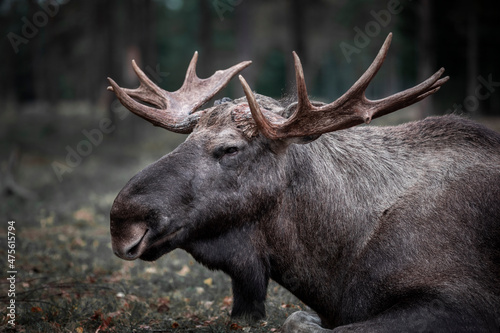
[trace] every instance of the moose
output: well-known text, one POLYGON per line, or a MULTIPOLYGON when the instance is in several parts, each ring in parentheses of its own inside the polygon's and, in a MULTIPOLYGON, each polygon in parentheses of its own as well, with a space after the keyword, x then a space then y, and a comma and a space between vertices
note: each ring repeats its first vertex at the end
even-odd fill
POLYGON ((177 248, 183 249, 208 268, 223 271, 231 277, 234 300, 231 316, 258 320, 265 317, 266 289, 271 278, 300 299, 310 309, 291 314, 281 329, 286 332, 500 332, 500 134, 463 117, 454 115, 439 116, 395 126, 357 126, 415 103, 436 92, 449 79, 443 76, 443 68, 420 84, 379 100, 369 100, 364 93, 384 61, 392 38, 389 34, 374 61, 345 94, 330 104, 311 101, 308 96, 301 62, 294 51, 297 93, 293 100, 277 100, 253 92, 243 77, 239 76, 245 96, 235 100, 225 99, 211 107, 200 109, 237 74, 252 63, 248 60, 201 80, 196 74, 197 53, 192 57, 181 89, 170 93, 158 87, 132 62, 140 83, 137 89, 122 88, 109 78, 110 89, 126 108, 155 125, 177 133, 190 133, 186 140, 173 151, 141 171, 128 182, 115 199, 110 212, 110 228, 113 252, 122 259, 152 261, 177 248))

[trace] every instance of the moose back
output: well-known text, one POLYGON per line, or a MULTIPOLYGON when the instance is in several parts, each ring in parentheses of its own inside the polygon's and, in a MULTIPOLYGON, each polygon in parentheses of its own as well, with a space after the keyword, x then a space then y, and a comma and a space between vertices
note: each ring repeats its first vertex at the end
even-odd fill
POLYGON ((282 328, 284 332, 475 332, 498 332, 500 328, 500 135, 473 122, 456 116, 435 117, 394 127, 355 126, 415 103, 438 90, 448 79, 442 69, 421 84, 380 100, 370 100, 365 97, 365 90, 385 59, 391 39, 390 34, 371 66, 343 96, 329 104, 309 101, 300 59, 294 52, 298 99, 292 103, 284 103, 252 92, 245 80, 240 75, 245 97, 200 110, 201 106, 225 86, 233 76, 251 63, 243 62, 205 79, 198 78, 195 72, 197 52, 189 65, 184 83, 178 91, 170 92, 160 89, 132 62, 141 83, 138 89, 123 89, 110 79, 110 88, 128 109, 156 125, 171 131, 190 134, 184 143, 134 176, 119 193, 111 209, 111 234, 114 253, 125 260, 141 259, 151 261, 176 248, 184 249, 208 268, 224 270, 231 278, 234 300, 232 315, 260 319, 265 316, 264 302, 269 279, 273 279, 293 293, 316 313, 296 312, 289 317, 282 328))

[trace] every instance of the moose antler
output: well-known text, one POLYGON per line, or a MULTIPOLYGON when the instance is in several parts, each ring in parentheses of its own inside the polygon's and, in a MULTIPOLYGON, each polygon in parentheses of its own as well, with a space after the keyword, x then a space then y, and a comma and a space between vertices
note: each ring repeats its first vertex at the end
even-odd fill
POLYGON ((180 89, 174 92, 169 92, 162 89, 153 83, 137 65, 132 59, 132 66, 140 81, 140 86, 136 89, 128 89, 119 87, 113 79, 107 77, 111 85, 107 90, 114 91, 117 97, 126 108, 155 125, 177 133, 190 133, 196 124, 201 114, 195 111, 227 85, 231 78, 239 72, 251 64, 251 61, 244 61, 225 70, 216 71, 211 77, 204 79, 200 79, 196 74, 196 64, 198 57, 198 52, 195 52, 187 70, 184 82, 180 89), (155 106, 156 108, 139 103, 134 98, 138 100, 155 106))
POLYGON ((380 100, 370 100, 366 98, 365 93, 367 87, 380 68, 387 54, 392 38, 391 32, 386 39, 377 56, 371 65, 346 93, 332 103, 320 106, 314 106, 308 97, 302 66, 299 57, 293 52, 295 65, 298 99, 295 112, 287 119, 282 117, 277 121, 270 121, 263 113, 259 106, 253 93, 244 78, 240 74, 239 78, 242 84, 250 109, 253 118, 260 132, 270 139, 281 139, 294 137, 317 136, 322 134, 347 128, 363 123, 368 123, 373 119, 413 104, 436 92, 450 77, 440 78, 445 70, 442 68, 428 79, 418 85, 380 100))

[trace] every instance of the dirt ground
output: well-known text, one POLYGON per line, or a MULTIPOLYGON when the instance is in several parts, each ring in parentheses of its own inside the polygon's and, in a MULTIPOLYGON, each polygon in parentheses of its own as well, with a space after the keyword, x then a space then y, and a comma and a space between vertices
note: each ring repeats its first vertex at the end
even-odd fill
MULTIPOLYGON (((194 261, 187 253, 177 250, 152 263, 138 261, 126 262, 114 256, 111 250, 109 231, 109 209, 118 192, 135 173, 173 149, 184 140, 185 136, 172 134, 151 125, 117 108, 110 114, 83 104, 58 107, 50 112, 33 106, 21 110, 7 106, 0 117, 0 190, 0 258, 3 263, 0 299, 0 326, 6 329, 10 328, 7 305, 15 299, 15 332, 224 332, 228 331, 267 332, 278 331, 280 326, 289 314, 305 307, 301 302, 275 283, 270 284, 266 306, 268 316, 266 320, 252 324, 231 320, 229 316, 232 302, 230 280, 224 273, 211 271, 194 261), (10 283, 6 271, 15 271, 15 296, 9 296, 10 283), (7 243, 9 221, 13 221, 15 242, 7 243), (8 252, 11 243, 15 244, 15 261, 9 262, 8 252), (12 188, 12 180, 21 188, 21 193, 12 188), (83 153, 75 157, 71 151, 83 153)), ((500 120, 487 118, 484 123, 493 128, 500 129, 500 120)))

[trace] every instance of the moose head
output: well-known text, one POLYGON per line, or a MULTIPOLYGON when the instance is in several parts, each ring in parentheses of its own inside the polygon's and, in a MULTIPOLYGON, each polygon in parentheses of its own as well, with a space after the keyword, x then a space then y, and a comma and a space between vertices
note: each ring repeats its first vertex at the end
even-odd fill
POLYGON ((290 144, 309 143, 323 134, 358 125, 415 103, 436 92, 449 77, 441 78, 443 68, 421 84, 380 100, 370 100, 365 97, 365 90, 383 63, 392 39, 390 34, 370 67, 343 96, 329 104, 311 102, 308 97, 302 66, 298 56, 293 52, 296 73, 297 101, 284 106, 279 102, 268 97, 254 94, 243 77, 239 76, 246 97, 202 110, 198 109, 225 87, 232 77, 252 63, 248 60, 225 70, 218 71, 208 79, 199 79, 196 74, 197 51, 192 57, 182 88, 174 92, 168 92, 157 87, 132 60, 132 67, 141 81, 138 89, 122 89, 110 78, 111 89, 126 108, 155 125, 177 133, 191 133, 187 140, 174 151, 148 167, 131 179, 115 200, 111 212, 111 230, 113 250, 118 257, 128 260, 140 259, 153 260, 178 247, 185 248, 191 243, 218 236, 234 228, 250 227, 266 214, 271 214, 286 184, 280 172, 283 168, 285 152, 290 144), (141 104, 134 99, 148 104, 141 104))
MULTIPOLYGON (((192 59, 182 87, 173 93, 160 89, 132 62, 141 85, 136 89, 123 89, 110 79, 110 88, 126 108, 155 125, 174 132, 191 134, 174 151, 148 166, 132 178, 117 196, 111 209, 111 235, 114 254, 126 260, 154 260, 177 248, 186 250, 198 261, 210 268, 224 270, 232 279, 234 301, 232 316, 248 316, 257 319, 265 317, 264 303, 269 279, 273 278, 318 313, 323 327, 331 328, 358 322, 353 331, 371 331, 365 325, 397 331, 406 327, 405 318, 429 312, 435 325, 453 325, 460 331, 465 324, 482 327, 477 318, 490 318, 492 309, 500 308, 499 276, 478 266, 498 267, 498 248, 500 211, 497 200, 500 195, 500 178, 500 137, 484 128, 456 117, 439 117, 395 127, 356 126, 413 104, 436 92, 447 80, 442 69, 416 86, 379 100, 366 99, 365 91, 384 61, 393 37, 389 34, 374 61, 348 91, 332 103, 313 102, 309 99, 301 63, 297 54, 293 53, 296 77, 297 94, 295 102, 284 102, 253 93, 243 77, 239 76, 245 97, 199 109, 227 84, 231 78, 251 64, 247 60, 202 80, 196 76, 197 52, 192 59), (436 300, 445 305, 439 316, 427 308, 436 300), (482 227, 468 227, 480 220, 482 227)), ((305 321, 304 316, 296 316, 295 322, 305 321)))

